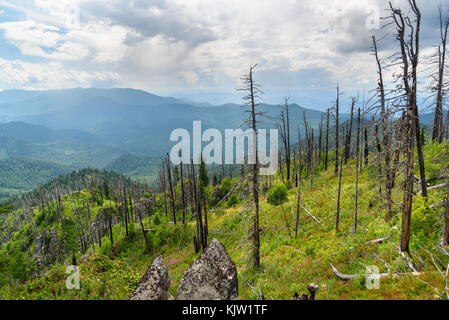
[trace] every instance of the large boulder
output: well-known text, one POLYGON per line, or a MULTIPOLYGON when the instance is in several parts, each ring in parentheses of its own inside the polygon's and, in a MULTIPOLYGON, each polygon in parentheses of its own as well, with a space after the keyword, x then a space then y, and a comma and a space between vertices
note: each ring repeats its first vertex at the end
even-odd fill
POLYGON ((234 300, 238 299, 238 279, 236 266, 227 253, 225 248, 218 240, 214 239, 212 241, 199 258, 194 261, 184 273, 177 290, 177 300, 234 300))
POLYGON ((168 269, 163 262, 162 256, 158 256, 153 262, 139 282, 136 289, 132 293, 129 300, 169 300, 173 299, 168 292, 170 285, 170 280, 169 276, 168 269))

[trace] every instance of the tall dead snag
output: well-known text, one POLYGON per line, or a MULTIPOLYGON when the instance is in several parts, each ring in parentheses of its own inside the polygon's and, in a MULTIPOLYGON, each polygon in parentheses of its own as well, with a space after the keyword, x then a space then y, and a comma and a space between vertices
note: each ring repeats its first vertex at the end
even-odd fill
MULTIPOLYGON (((143 224, 142 211, 143 211, 142 206, 143 205, 139 203, 136 208, 137 214, 141 228, 142 234, 144 238, 146 250, 146 254, 149 254, 150 252, 150 248, 147 234, 143 224)), ((140 198, 140 195, 139 196, 140 198)))
POLYGON ((380 107, 380 114, 382 125, 382 143, 384 147, 385 173, 385 197, 386 215, 385 220, 388 222, 391 218, 391 200, 392 180, 391 157, 390 134, 388 128, 388 119, 389 117, 386 108, 385 87, 384 85, 382 64, 378 54, 378 50, 376 38, 374 36, 372 37, 373 43, 373 54, 375 57, 377 65, 378 79, 378 83, 377 92, 379 97, 380 107))
POLYGON ((358 99, 358 97, 352 97, 351 100, 351 111, 349 127, 346 137, 345 148, 345 164, 350 159, 351 153, 351 141, 352 135, 353 117, 355 104, 357 103, 358 99))
POLYGON ((360 125, 361 111, 359 107, 358 110, 357 127, 356 148, 356 174, 355 185, 354 216, 354 234, 357 234, 358 212, 358 180, 359 170, 358 172, 359 167, 360 147, 360 125))
POLYGON ((443 244, 444 245, 446 246, 449 245, 449 188, 448 186, 445 202, 444 223, 443 244))
POLYGON ((341 190, 342 178, 343 162, 343 158, 342 156, 340 165, 339 182, 338 191, 337 204, 336 223, 336 232, 339 232, 339 228, 340 212, 340 208, 341 190))
POLYGON ((300 186, 302 182, 303 165, 302 164, 302 149, 301 136, 299 127, 297 128, 298 134, 298 185, 300 186))
POLYGON ((320 118, 319 131, 319 135, 318 152, 318 166, 322 165, 321 164, 322 152, 322 140, 323 122, 323 113, 320 118))
MULTIPOLYGON (((406 111, 404 114, 404 135, 405 163, 404 194, 402 220, 401 240, 400 247, 401 252, 409 252, 410 229, 414 184, 414 140, 416 128, 414 118, 415 114, 416 96, 416 78, 414 78, 410 75, 408 53, 410 51, 414 52, 416 50, 406 42, 405 37, 407 24, 412 29, 410 20, 406 17, 404 18, 400 9, 393 8, 390 1, 390 8, 392 12, 391 16, 395 24, 397 32, 397 39, 400 45, 400 56, 398 60, 402 63, 402 72, 398 77, 402 78, 403 86, 402 88, 405 93, 406 111), (412 86, 409 82, 412 77, 412 86)), ((410 37, 413 43, 413 28, 410 37)), ((410 4, 414 3, 414 0, 409 0, 410 4)), ((415 57, 411 53, 410 57, 415 57)))
POLYGON ((449 186, 447 189, 447 193, 445 201, 445 222, 443 236, 443 244, 445 245, 449 245, 449 186))
POLYGON ((287 171, 287 180, 289 188, 290 188, 290 175, 291 159, 290 140, 290 128, 289 113, 289 109, 288 100, 289 99, 285 98, 285 102, 286 122, 286 133, 285 131, 286 137, 287 146, 286 155, 286 159, 287 165, 286 163, 287 171))
POLYGON ((185 196, 184 185, 183 168, 183 164, 181 160, 180 166, 180 170, 181 188, 181 196, 182 214, 182 222, 185 226, 186 222, 186 205, 185 196))
POLYGON ((382 185, 380 180, 382 175, 381 155, 382 150, 379 135, 379 127, 373 116, 372 121, 374 124, 374 130, 376 149, 376 158, 377 172, 377 176, 379 184, 379 191, 382 196, 382 185))
POLYGON ((166 162, 167 170, 167 179, 169 183, 171 205, 172 209, 172 216, 173 222, 176 226, 176 213, 175 200, 173 184, 172 180, 171 173, 170 159, 168 153, 167 156, 166 162))
POLYGON ((311 182, 311 188, 312 190, 313 174, 313 130, 312 128, 312 133, 309 133, 310 125, 306 118, 305 112, 303 112, 303 117, 305 132, 305 136, 307 151, 307 177, 309 177, 311 182))
POLYGON ((260 266, 260 246, 259 213, 258 175, 257 138, 256 140, 257 124, 256 116, 263 116, 263 113, 255 111, 258 105, 255 101, 261 96, 262 92, 259 85, 254 80, 253 75, 253 71, 256 65, 250 67, 249 73, 245 75, 241 78, 244 87, 238 90, 246 92, 248 94, 244 97, 245 105, 249 106, 249 110, 244 110, 251 115, 245 122, 253 131, 252 134, 254 135, 253 140, 254 141, 253 148, 248 152, 253 152, 253 156, 255 160, 252 166, 252 186, 254 205, 254 221, 252 234, 253 242, 253 264, 256 269, 260 266))
POLYGON ((419 114, 417 102, 417 87, 418 81, 417 76, 417 72, 419 61, 420 39, 421 17, 421 13, 416 3, 416 0, 409 0, 409 3, 415 16, 415 26, 413 26, 409 18, 405 20, 411 31, 410 36, 410 40, 408 46, 408 51, 412 67, 412 71, 411 78, 412 76, 411 96, 410 103, 413 108, 413 119, 415 123, 415 130, 416 142, 421 183, 422 195, 427 198, 427 183, 425 171, 425 165, 424 160, 420 126, 419 114))
POLYGON ((298 187, 297 200, 296 216, 295 233, 295 239, 297 238, 299 225, 300 205, 301 207, 301 189, 302 188, 298 187))
POLYGON ((434 121, 432 137, 432 141, 437 141, 438 143, 442 143, 444 134, 443 116, 443 102, 446 91, 447 84, 445 81, 445 72, 446 50, 447 38, 449 26, 449 18, 443 19, 442 9, 440 4, 439 8, 440 30, 440 37, 441 41, 438 47, 438 51, 432 59, 437 59, 437 64, 438 68, 437 72, 433 77, 431 86, 431 90, 436 94, 436 103, 434 121))
POLYGON ((364 151, 364 146, 365 146, 363 142, 364 122, 364 116, 366 107, 365 100, 365 91, 363 95, 364 96, 363 100, 363 104, 361 112, 361 117, 360 136, 360 147, 359 152, 360 150, 359 163, 360 161, 359 165, 360 173, 362 173, 363 169, 363 156, 362 152, 364 151))
POLYGON ((128 205, 127 201, 126 184, 123 174, 122 175, 123 187, 122 204, 122 212, 124 220, 125 226, 125 236, 127 239, 128 235, 128 205))
POLYGON ((193 183, 193 191, 194 207, 196 218, 197 234, 194 238, 194 243, 195 251, 198 252, 200 248, 205 249, 205 242, 204 235, 203 222, 201 208, 201 199, 199 190, 199 186, 197 182, 197 179, 195 170, 195 166, 191 158, 191 180, 193 183))
POLYGON ((203 158, 202 153, 201 155, 201 159, 199 171, 199 191, 200 195, 199 195, 202 206, 204 210, 204 223, 202 231, 203 235, 203 240, 204 242, 203 249, 207 247, 208 229, 207 209, 206 200, 206 187, 208 186, 209 182, 206 165, 203 158))
MULTIPOLYGON (((277 128, 279 132, 281 139, 282 142, 284 146, 284 150, 286 162, 287 172, 287 184, 290 185, 290 177, 289 173, 290 167, 289 162, 290 164, 289 155, 289 139, 287 131, 286 118, 285 112, 281 110, 280 117, 282 124, 277 124, 277 128)), ((282 169, 282 159, 280 159, 280 166, 282 169)), ((288 108, 286 103, 286 110, 288 108)), ((283 175, 283 171, 281 170, 282 175, 283 175)), ((283 176, 281 180, 284 180, 283 176)))
POLYGON ((368 130, 365 126, 364 131, 364 163, 365 169, 368 166, 369 162, 369 152, 368 135, 368 130))
POLYGON ((314 157, 314 130, 312 127, 311 132, 311 136, 310 141, 311 139, 310 146, 311 147, 310 154, 311 159, 310 164, 310 190, 313 190, 313 175, 314 157))
POLYGON ((166 168, 165 161, 166 160, 162 161, 162 165, 161 172, 160 172, 158 180, 159 188, 163 193, 164 205, 165 216, 167 217, 168 216, 167 201, 167 195, 166 176, 165 172, 166 168))
POLYGON ((325 155, 325 171, 327 171, 328 167, 328 160, 329 142, 329 134, 330 116, 330 111, 331 110, 327 109, 327 115, 326 130, 325 155))
POLYGON ((335 137, 335 174, 338 174, 339 162, 339 113, 339 108, 340 94, 339 87, 337 84, 337 95, 335 109, 335 126, 336 130, 335 137))

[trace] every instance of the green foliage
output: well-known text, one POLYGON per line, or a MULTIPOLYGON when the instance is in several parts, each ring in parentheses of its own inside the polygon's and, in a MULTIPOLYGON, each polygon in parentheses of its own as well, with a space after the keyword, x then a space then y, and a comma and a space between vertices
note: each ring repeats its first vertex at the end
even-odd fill
POLYGON ((14 205, 7 205, 3 207, 0 207, 0 214, 4 214, 12 212, 14 208, 14 205))
MULTIPOLYGON (((359 232, 353 236, 354 192, 355 171, 353 160, 344 166, 340 218, 340 233, 335 233, 335 211, 338 177, 333 172, 333 165, 327 173, 316 168, 313 189, 304 188, 301 195, 302 208, 299 217, 299 230, 297 239, 288 235, 285 225, 294 226, 296 210, 296 191, 280 184, 280 176, 275 177, 274 186, 267 194, 260 197, 261 265, 259 270, 248 269, 248 248, 242 239, 247 239, 248 229, 252 227, 252 215, 247 209, 247 186, 237 188, 222 207, 208 212, 209 240, 216 238, 220 240, 237 266, 239 278, 239 299, 254 299, 258 297, 255 288, 271 299, 291 299, 294 292, 306 292, 306 284, 314 282, 320 286, 317 299, 436 299, 432 289, 420 282, 414 277, 382 278, 380 290, 366 290, 365 265, 377 265, 383 273, 387 270, 377 257, 383 259, 394 272, 411 272, 397 252, 396 244, 400 242, 400 206, 393 206, 393 219, 387 224, 384 219, 384 209, 376 182, 377 172, 374 160, 359 176, 359 232), (357 279, 342 283, 330 269, 330 262, 343 273, 360 275, 357 279), (390 240, 374 245, 368 241, 390 235, 390 240), (284 202, 285 216, 278 206, 284 202), (312 214, 322 223, 314 221, 312 214)), ((170 291, 175 295, 177 286, 185 270, 198 255, 193 251, 192 238, 196 233, 195 219, 188 210, 186 225, 169 223, 171 217, 164 216, 163 195, 155 194, 156 201, 154 211, 143 210, 143 225, 147 231, 150 253, 147 252, 140 224, 132 221, 128 224, 128 237, 125 237, 124 222, 116 208, 121 206, 120 200, 115 200, 122 175, 105 172, 86 171, 85 175, 74 173, 56 179, 73 190, 77 190, 80 181, 82 191, 63 195, 62 225, 54 203, 42 210, 36 191, 36 205, 19 209, 8 207, 0 217, 0 299, 127 299, 155 257, 161 254, 169 269, 172 285, 170 291), (65 266, 54 262, 37 271, 33 258, 37 238, 45 228, 47 232, 46 245, 50 242, 49 229, 57 230, 59 241, 67 253, 61 251, 57 260, 70 262, 71 250, 75 251, 81 274, 81 290, 65 290, 65 266), (82 202, 89 202, 91 218, 94 222, 103 208, 100 203, 101 190, 111 198, 105 201, 106 212, 114 215, 114 244, 109 241, 109 230, 103 230, 102 245, 98 247, 95 234, 89 234, 93 239, 85 255, 80 252, 80 224, 75 209, 76 203, 83 227, 92 225, 82 202), (101 175, 94 190, 83 190, 83 183, 91 175, 101 175), (34 274, 38 271, 42 275, 35 280, 34 274), (104 180, 109 190, 105 193, 104 180)), ((421 247, 432 248, 438 245, 441 236, 443 208, 437 206, 444 196, 444 191, 431 189, 427 199, 415 195, 413 203, 411 247, 412 253, 419 253, 418 265, 424 269, 419 278, 438 287, 444 284, 427 254, 421 247)), ((426 162, 435 167, 429 171, 436 177, 444 167, 442 148, 429 143, 425 148, 426 162)), ((209 205, 211 198, 221 200, 233 187, 237 180, 226 178, 217 187, 209 186, 204 189, 209 205)), ((138 193, 142 202, 133 208, 143 208, 153 198, 142 189, 138 193)), ((395 203, 402 201, 401 178, 399 175, 393 195, 395 203)), ((176 191, 178 217, 180 214, 180 189, 178 184, 176 191)), ((448 257, 435 254, 435 258, 445 264, 448 257)), ((54 183, 39 191, 52 190, 58 183, 54 183)))
POLYGON ((423 153, 426 167, 426 176, 428 184, 434 184, 441 175, 445 173, 443 169, 447 169, 449 165, 449 157, 448 159, 449 151, 449 143, 445 143, 439 144, 435 142, 430 142, 425 145, 423 153))
POLYGON ((72 252, 76 252, 78 248, 77 238, 75 224, 72 222, 65 222, 63 228, 63 240, 65 244, 66 252, 66 253, 71 254, 72 252))
POLYGON ((213 204, 215 204, 224 199, 227 194, 231 191, 232 187, 232 181, 229 177, 224 179, 223 179, 219 187, 215 189, 214 188, 213 195, 214 200, 213 204))
POLYGON ((93 256, 89 259, 87 263, 80 265, 80 274, 87 278, 96 279, 94 278, 102 277, 106 274, 110 277, 118 284, 126 285, 129 289, 129 290, 133 290, 137 285, 140 279, 139 275, 130 268, 129 265, 119 260, 111 260, 108 256, 98 253, 93 256))
POLYGON ((151 185, 155 185, 157 179, 157 175, 159 168, 159 158, 147 157, 142 157, 130 154, 127 154, 119 157, 104 167, 106 170, 113 171, 121 173, 122 172, 127 176, 132 178, 141 182, 147 182, 151 185))
POLYGON ((239 200, 236 194, 232 194, 229 198, 228 202, 227 203, 228 208, 234 207, 237 203, 238 205, 239 200))
POLYGON ((47 162, 35 160, 15 158, 7 158, 9 159, 0 160, 0 202, 9 198, 15 195, 19 195, 25 192, 30 191, 40 185, 57 176, 65 173, 70 170, 70 168, 47 162))
POLYGON ((201 156, 201 161, 199 169, 199 177, 200 185, 203 187, 207 187, 209 183, 209 179, 206 165, 202 157, 201 156))
POLYGON ((153 217, 153 223, 155 226, 159 226, 161 223, 161 218, 159 212, 156 212, 153 217))
POLYGON ((268 195, 267 202, 270 204, 274 206, 278 206, 285 202, 287 199, 287 189, 285 185, 281 184, 275 186, 269 190, 268 195))

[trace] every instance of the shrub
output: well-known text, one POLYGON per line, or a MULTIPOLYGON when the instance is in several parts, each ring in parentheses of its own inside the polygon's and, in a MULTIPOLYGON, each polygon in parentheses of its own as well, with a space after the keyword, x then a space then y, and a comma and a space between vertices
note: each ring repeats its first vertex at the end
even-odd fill
POLYGON ((280 184, 275 186, 268 192, 268 196, 267 201, 270 204, 274 206, 278 206, 280 205, 287 200, 287 189, 285 185, 280 184))
POLYGON ((159 212, 156 212, 153 217, 153 223, 156 227, 157 226, 161 224, 161 220, 159 212))
POLYGON ((232 194, 229 199, 227 203, 228 207, 230 208, 234 206, 239 203, 237 195, 233 194, 232 194))
POLYGON ((212 190, 208 193, 209 188, 206 188, 206 195, 209 203, 211 207, 214 207, 226 197, 231 190, 232 188, 232 182, 230 178, 227 178, 223 179, 220 185, 212 190))

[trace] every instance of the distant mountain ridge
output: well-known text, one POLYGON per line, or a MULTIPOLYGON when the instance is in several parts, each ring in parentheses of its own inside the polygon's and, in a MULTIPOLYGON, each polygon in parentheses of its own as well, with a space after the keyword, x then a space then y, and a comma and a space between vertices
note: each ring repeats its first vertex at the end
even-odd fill
MULTIPOLYGON (((220 105, 214 105, 210 103, 158 96, 141 90, 127 89, 91 89, 75 88, 73 89, 40 91, 10 90, 0 91, 0 161, 3 169, 15 172, 17 177, 12 179, 10 174, 4 174, 0 191, 5 195, 29 190, 43 182, 37 175, 42 169, 42 177, 46 179, 70 170, 86 168, 95 168, 112 170, 140 180, 155 182, 160 161, 175 143, 169 141, 170 134, 174 129, 182 128, 192 132, 192 123, 196 120, 202 121, 202 129, 215 128, 221 130, 239 128, 248 116, 243 106, 231 103, 220 105), (7 176, 11 183, 6 183, 7 176)), ((325 122, 326 115, 320 111, 304 108, 296 104, 290 104, 290 113, 292 145, 297 142, 297 132, 304 127, 303 112, 312 128, 317 129, 322 118, 325 122)), ((275 120, 284 109, 284 105, 272 105, 261 103, 258 109, 270 116, 258 123, 258 128, 266 129, 275 128, 275 120)), ((433 122, 433 114, 421 114, 421 121, 426 124, 433 122)), ((350 119, 348 114, 340 114, 341 124, 350 119)), ((335 121, 331 118, 331 133, 335 121)))
MULTIPOLYGON (((158 96, 144 91, 131 89, 90 89, 74 88, 76 89, 39 91, 8 90, 0 92, 0 119, 7 119, 0 122, 24 122, 35 125, 44 126, 51 130, 55 130, 60 134, 62 129, 82 136, 81 131, 85 134, 87 139, 95 143, 117 148, 127 153, 133 153, 143 156, 160 156, 165 154, 172 144, 169 140, 169 135, 174 129, 183 128, 191 131, 193 120, 201 120, 204 128, 216 128, 220 130, 238 128, 247 117, 242 106, 235 104, 226 104, 218 106, 207 103, 198 103, 182 99, 158 96)), ((303 127, 302 115, 304 111, 313 128, 317 127, 323 112, 307 109, 292 103, 290 107, 291 113, 292 128, 303 127)), ((261 104, 259 108, 272 117, 277 117, 284 106, 261 104)), ((265 120, 261 123, 260 128, 274 128, 273 120, 265 120)), ((15 138, 23 138, 23 134, 15 134, 15 138)), ((52 135, 48 131, 45 135, 52 135)))

